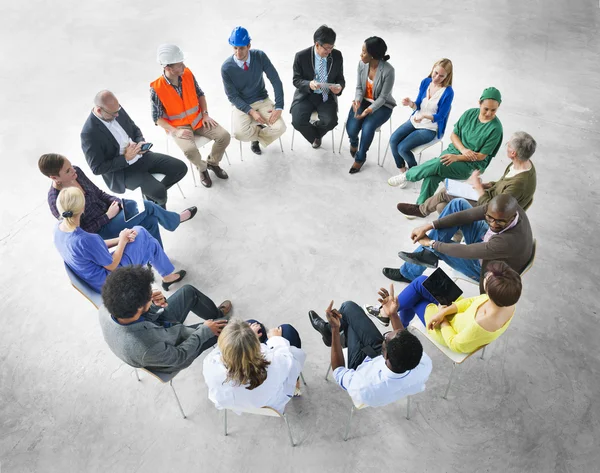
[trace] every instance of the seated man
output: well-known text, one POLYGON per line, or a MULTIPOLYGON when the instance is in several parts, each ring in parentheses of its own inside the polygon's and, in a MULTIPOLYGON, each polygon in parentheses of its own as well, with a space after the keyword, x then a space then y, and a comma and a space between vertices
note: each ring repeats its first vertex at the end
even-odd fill
POLYGON ((147 199, 165 207, 167 200, 167 189, 181 180, 187 172, 187 166, 181 160, 162 154, 142 150, 142 146, 145 142, 141 131, 120 105, 113 93, 106 89, 97 94, 94 100, 95 105, 83 127, 81 134, 81 145, 88 164, 95 175, 102 175, 108 187, 115 193, 124 193, 126 188, 132 190, 140 188, 147 199), (164 178, 160 182, 151 175, 155 173, 165 174, 164 178))
POLYGON ((424 391, 426 382, 432 370, 432 363, 417 337, 402 328, 398 314, 398 304, 391 286, 389 295, 385 288, 379 291, 382 312, 390 318, 394 330, 382 335, 364 311, 354 302, 343 302, 339 312, 333 308, 333 300, 326 311, 328 323, 311 310, 308 314, 312 325, 322 335, 324 343, 331 348, 331 365, 336 381, 352 398, 356 404, 364 404, 370 406, 382 406, 402 398, 424 391), (345 367, 340 331, 344 332, 348 348, 348 367, 345 367))
POLYGON ((343 58, 341 52, 333 48, 336 38, 334 30, 322 24, 313 35, 314 45, 297 53, 294 60, 293 69, 293 82, 296 90, 291 108, 292 124, 314 148, 319 148, 324 134, 336 127, 338 122, 337 113, 338 109, 337 98, 345 86, 345 80, 343 74, 343 58), (318 111, 319 119, 315 124, 310 122, 311 113, 318 111), (327 83, 336 85, 319 86, 327 83))
POLYGON ((276 70, 265 53, 259 50, 251 50, 251 39, 246 29, 238 26, 233 30, 229 39, 229 44, 233 47, 234 55, 226 60, 221 67, 221 74, 226 94, 233 107, 232 125, 234 137, 240 141, 250 141, 252 152, 261 155, 260 145, 266 147, 281 136, 286 130, 286 126, 281 116, 284 105, 284 95, 281 81, 276 70), (263 77, 265 72, 275 91, 275 105, 268 96, 263 77))
POLYGON ((228 174, 218 166, 230 141, 230 135, 225 129, 209 116, 207 101, 193 74, 183 63, 184 55, 180 48, 172 44, 163 44, 158 47, 157 58, 163 69, 163 74, 151 84, 152 120, 168 133, 190 161, 194 165, 198 168, 202 185, 208 188, 213 184, 207 170, 212 170, 219 179, 228 179, 228 174), (203 161, 194 137, 205 137, 213 141, 212 150, 206 161, 203 161))
MULTIPOLYGON (((536 149, 536 141, 527 133, 521 131, 515 132, 507 144, 507 156, 511 161, 500 180, 494 182, 482 183, 479 170, 474 170, 468 181, 480 197, 477 201, 467 200, 472 206, 483 205, 487 203, 494 197, 501 194, 509 194, 516 198, 519 205, 526 211, 532 202, 536 187, 536 173, 534 165, 530 160, 536 149)), ((444 190, 437 193, 420 205, 405 203, 399 203, 396 208, 408 218, 425 217, 437 210, 440 214, 445 207, 455 196, 450 195, 444 190)))
POLYGON ((132 367, 167 373, 173 373, 188 367, 201 353, 214 345, 218 336, 227 323, 228 315, 232 307, 231 302, 226 300, 217 308, 212 300, 190 285, 183 286, 167 300, 160 291, 153 291, 152 286, 154 279, 152 270, 139 266, 129 266, 117 269, 108 276, 102 290, 103 306, 99 310, 100 325, 106 342, 115 355, 132 367), (204 319, 205 323, 188 326, 182 325, 190 311, 204 319))
POLYGON ((491 86, 483 91, 479 101, 479 108, 473 108, 464 112, 454 127, 451 137, 451 143, 441 156, 411 168, 405 173, 399 175, 396 182, 400 185, 406 181, 415 182, 423 180, 421 191, 416 203, 422 204, 437 191, 438 185, 446 178, 466 181, 474 170, 485 171, 492 159, 497 153, 501 145, 503 134, 502 125, 496 114, 501 102, 501 95, 499 90, 491 86))
POLYGON ((436 268, 439 258, 459 272, 480 283, 480 292, 484 292, 481 275, 485 274, 487 264, 494 260, 503 261, 520 274, 531 259, 533 248, 533 237, 531 227, 525 211, 519 206, 515 198, 507 194, 502 194, 495 197, 486 205, 473 207, 464 199, 454 199, 445 207, 438 220, 414 229, 411 234, 412 241, 421 245, 414 253, 401 252, 397 255, 406 262, 400 269, 384 268, 382 273, 391 280, 409 283, 423 273, 426 267, 436 268), (466 245, 456 243, 451 240, 458 230, 462 231, 466 245))

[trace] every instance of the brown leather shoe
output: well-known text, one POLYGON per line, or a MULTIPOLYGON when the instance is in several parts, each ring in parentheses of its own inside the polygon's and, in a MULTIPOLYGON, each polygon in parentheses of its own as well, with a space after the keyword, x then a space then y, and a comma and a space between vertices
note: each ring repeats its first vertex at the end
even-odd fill
POLYGON ((315 149, 319 149, 322 143, 322 142, 321 138, 316 138, 312 144, 312 148, 315 149))
POLYGON ((207 167, 210 170, 219 178, 222 179, 228 179, 228 175, 220 166, 216 165, 208 164, 207 167))
POLYGON ((232 309, 232 304, 230 300, 225 300, 220 304, 218 308, 221 313, 222 313, 224 317, 227 317, 230 312, 232 309))
POLYGON ((397 209, 402 213, 409 218, 413 218, 417 217, 419 218, 423 218, 426 216, 421 213, 419 205, 406 203, 397 203, 397 209))
POLYGON ((212 181, 207 170, 200 172, 200 178, 202 185, 208 188, 210 188, 212 185, 212 181))

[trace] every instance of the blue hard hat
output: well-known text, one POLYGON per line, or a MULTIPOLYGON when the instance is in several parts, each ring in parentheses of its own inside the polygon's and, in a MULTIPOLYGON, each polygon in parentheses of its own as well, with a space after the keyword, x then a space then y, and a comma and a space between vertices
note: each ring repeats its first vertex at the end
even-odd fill
POLYGON ((251 39, 247 30, 243 27, 237 25, 232 32, 229 38, 229 44, 238 47, 242 47, 246 46, 250 43, 251 39))

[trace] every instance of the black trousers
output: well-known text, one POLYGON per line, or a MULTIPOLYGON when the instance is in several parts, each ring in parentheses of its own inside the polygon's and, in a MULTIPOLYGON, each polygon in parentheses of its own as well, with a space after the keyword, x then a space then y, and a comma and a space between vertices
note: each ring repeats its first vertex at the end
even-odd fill
POLYGON ((291 111, 293 127, 302 134, 307 141, 312 144, 317 138, 321 138, 338 124, 337 111, 337 104, 330 92, 327 102, 323 102, 321 94, 312 93, 304 100, 294 105, 291 111), (320 118, 314 125, 310 123, 310 116, 316 110, 320 118))
POLYGON ((348 369, 356 369, 363 362, 366 356, 373 358, 380 355, 384 338, 373 322, 367 315, 360 306, 351 301, 346 301, 341 306, 339 310, 342 315, 340 330, 345 331, 348 350, 348 369))
POLYGON ((125 188, 132 190, 141 188, 142 192, 148 199, 153 201, 159 205, 164 206, 167 201, 167 190, 182 179, 186 174, 188 170, 187 166, 183 161, 164 154, 149 151, 144 154, 140 160, 125 169, 125 188), (152 177, 152 173, 160 173, 165 175, 164 180, 158 181, 152 177))

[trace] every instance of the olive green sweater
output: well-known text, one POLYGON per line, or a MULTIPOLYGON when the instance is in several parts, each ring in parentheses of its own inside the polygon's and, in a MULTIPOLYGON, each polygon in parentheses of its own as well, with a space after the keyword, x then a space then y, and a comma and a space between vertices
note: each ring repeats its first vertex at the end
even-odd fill
POLYGON ((512 162, 506 169, 501 179, 495 182, 491 182, 491 187, 477 200, 477 205, 482 205, 486 204, 497 195, 504 194, 509 194, 516 198, 520 206, 526 211, 532 203, 534 194, 536 189, 536 171, 532 162, 531 169, 527 171, 521 172, 513 177, 506 177, 512 166, 512 162))

